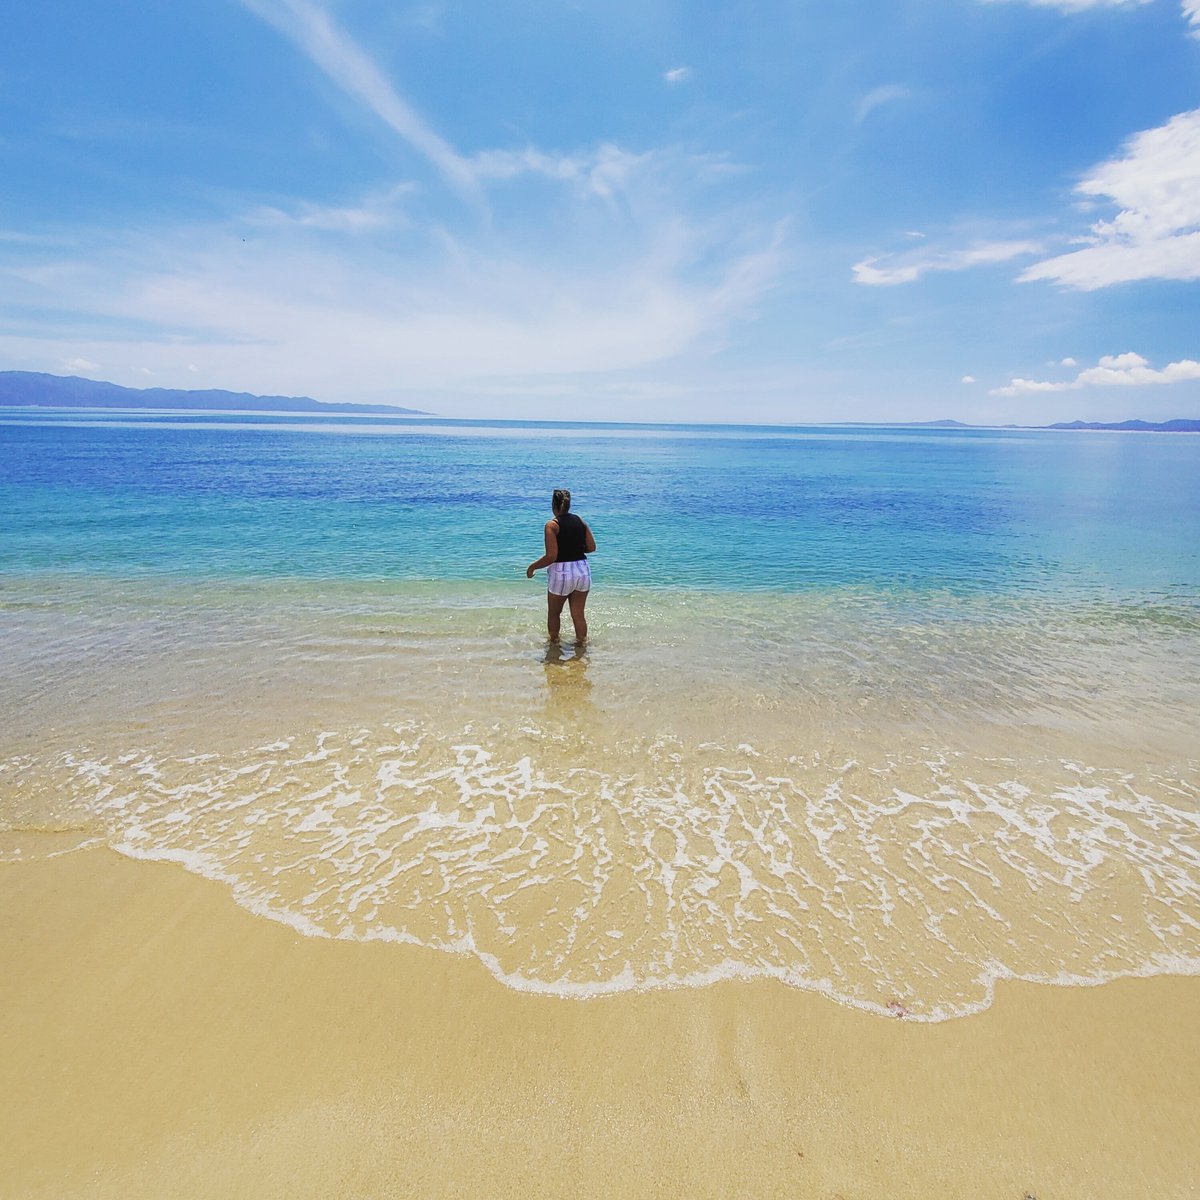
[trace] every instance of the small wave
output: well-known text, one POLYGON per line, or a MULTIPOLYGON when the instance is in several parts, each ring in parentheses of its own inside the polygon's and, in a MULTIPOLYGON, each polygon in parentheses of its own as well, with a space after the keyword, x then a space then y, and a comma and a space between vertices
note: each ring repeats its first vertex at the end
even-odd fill
POLYGON ((440 731, 422 723, 279 738, 231 753, 65 753, 44 761, 29 755, 0 764, 7 830, 73 829, 79 844, 97 838, 130 857, 173 862, 226 886, 241 906, 311 936, 410 943, 476 957, 505 986, 578 999, 637 989, 702 986, 722 979, 770 978, 876 1012, 935 1022, 981 1009, 1000 978, 1089 985, 1119 976, 1200 971, 1200 818, 1195 768, 1134 774, 1062 761, 983 758, 962 753, 785 754, 772 747, 629 738, 600 745, 528 721, 440 731))

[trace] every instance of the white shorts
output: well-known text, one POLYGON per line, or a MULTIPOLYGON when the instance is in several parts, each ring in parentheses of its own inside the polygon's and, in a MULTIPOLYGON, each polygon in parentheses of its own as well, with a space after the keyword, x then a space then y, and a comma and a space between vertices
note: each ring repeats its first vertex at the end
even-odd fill
POLYGON ((591 583, 589 563, 585 560, 558 562, 549 565, 547 585, 549 593, 559 596, 567 596, 574 592, 586 592, 590 590, 591 583))

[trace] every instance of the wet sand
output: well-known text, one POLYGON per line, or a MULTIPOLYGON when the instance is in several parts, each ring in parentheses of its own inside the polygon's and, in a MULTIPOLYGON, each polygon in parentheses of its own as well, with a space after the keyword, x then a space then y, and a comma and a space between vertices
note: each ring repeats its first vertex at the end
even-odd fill
POLYGON ((578 1001, 518 994, 499 985, 477 961, 413 947, 314 940, 238 909, 223 888, 171 865, 136 862, 99 848, 0 867, 0 1196, 88 1197, 721 1196, 852 1198, 1190 1198, 1200 1192, 1200 979, 1153 978, 1082 989, 1002 983, 988 1012, 935 1025, 881 1018, 767 981, 578 1001))

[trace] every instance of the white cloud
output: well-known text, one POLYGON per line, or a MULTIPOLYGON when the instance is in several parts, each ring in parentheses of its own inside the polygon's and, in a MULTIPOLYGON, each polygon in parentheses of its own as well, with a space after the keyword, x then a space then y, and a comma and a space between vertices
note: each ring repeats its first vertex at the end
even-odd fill
POLYGON ((681 66, 667 70, 662 77, 668 84, 678 84, 688 81, 692 76, 692 69, 687 66, 681 66))
MULTIPOLYGON (((500 237, 493 225, 456 232, 439 223, 407 228, 402 242, 386 231, 335 231, 300 220, 263 221, 246 242, 244 218, 211 228, 185 228, 104 246, 79 236, 80 257, 57 256, 8 270, 7 308, 20 304, 40 315, 23 333, 19 321, 6 319, 0 357, 33 369, 52 369, 68 356, 144 365, 165 382, 344 399, 392 395, 401 389, 452 389, 502 377, 519 386, 552 376, 612 373, 714 352, 772 286, 782 261, 778 232, 747 224, 744 213, 690 216, 673 188, 655 184, 656 163, 649 159, 622 177, 631 202, 615 207, 603 201, 604 171, 564 211, 500 237)), ((303 206, 287 205, 280 213, 305 212, 303 206)), ((589 160, 583 180, 600 168, 589 160)))
POLYGON ((99 371, 101 369, 99 364, 84 358, 76 357, 65 360, 62 364, 62 369, 71 374, 88 373, 99 371))
POLYGON ((329 13, 315 0, 241 0, 245 6, 288 36, 338 86, 365 106, 430 162, 451 185, 464 194, 474 196, 478 185, 466 160, 421 117, 397 92, 362 48, 334 22, 329 13))
POLYGON ((1093 9, 1112 8, 1134 8, 1151 2, 1151 0, 1022 0, 1027 4, 1034 7, 1047 7, 1056 9, 1063 12, 1072 13, 1093 9))
POLYGON ((976 243, 963 249, 950 251, 914 251, 906 254, 869 257, 855 264, 852 269, 855 282, 871 286, 890 286, 913 282, 931 272, 959 271, 973 267, 1001 263, 1017 257, 1039 253, 1043 248, 1039 242, 1024 240, 996 240, 976 243))
POLYGON ((1101 357, 1096 366, 1084 369, 1073 380, 1057 381, 1038 381, 1014 377, 1009 385, 990 390, 990 395, 1013 396, 1032 393, 1059 392, 1078 390, 1089 387, 1138 386, 1200 380, 1200 362, 1186 359, 1174 362, 1161 369, 1152 368, 1146 359, 1135 353, 1130 352, 1119 355, 1101 357))
POLYGON ((323 205, 302 200, 290 210, 274 206, 263 206, 249 212, 245 219, 250 224, 272 226, 292 225, 303 228, 345 233, 357 233, 408 224, 408 220, 400 209, 398 202, 413 192, 412 184, 398 184, 393 187, 369 194, 357 203, 346 205, 323 205))
POLYGON ((779 230, 744 204, 735 209, 711 190, 738 167, 724 160, 665 148, 633 153, 613 144, 552 154, 535 147, 462 155, 405 102, 362 49, 333 22, 329 0, 240 0, 284 32, 329 78, 434 165, 440 177, 473 202, 493 188, 489 208, 443 204, 405 183, 354 198, 273 200, 265 205, 244 204, 221 223, 140 231, 137 237, 86 227, 66 230, 0 269, 0 358, 30 369, 55 370, 66 359, 108 364, 115 381, 135 383, 148 372, 163 386, 222 387, 268 394, 311 394, 327 399, 388 399, 412 405, 415 393, 483 395, 501 383, 515 394, 536 395, 541 385, 562 393, 584 378, 591 394, 620 372, 674 371, 681 361, 709 361, 775 284, 784 258, 779 230), (521 178, 519 195, 502 186, 521 178))
POLYGON ((650 154, 635 154, 610 144, 605 144, 589 154, 561 155, 549 154, 532 147, 517 151, 507 150, 484 151, 471 160, 472 169, 480 180, 509 180, 524 174, 534 174, 552 180, 576 185, 606 200, 626 190, 630 177, 638 168, 652 166, 650 154))
MULTIPOLYGON (((1147 5, 1152 0, 1022 0, 1031 6, 1053 8, 1066 13, 1075 13, 1095 9, 1131 9, 1147 5)), ((1196 30, 1200 30, 1200 0, 1182 0, 1182 11, 1185 18, 1196 30)), ((989 2, 1001 2, 1001 0, 989 0, 989 2)))
POLYGON ((912 93, 907 87, 897 84, 887 84, 875 88, 870 91, 861 99, 856 112, 856 123, 861 123, 874 111, 884 105, 910 98, 912 93))
POLYGON ((1120 210, 1109 220, 1097 222, 1083 240, 1084 248, 1045 260, 1026 269, 1019 277, 1022 281, 1051 280, 1078 290, 1093 290, 1115 284, 1148 279, 1192 280, 1200 278, 1200 108, 1177 115, 1162 126, 1136 134, 1125 146, 1123 156, 1098 165, 1074 189, 1085 198, 1105 197, 1120 210))
POLYGON ((1074 367, 1078 365, 1077 360, 1069 356, 1064 358, 1060 361, 1060 365, 1068 367, 1074 367))
POLYGON ((974 384, 976 381, 975 377, 968 374, 963 376, 961 382, 964 384, 974 384))
POLYGON ((421 30, 426 33, 444 37, 442 24, 445 16, 445 3, 419 3, 400 15, 402 19, 410 26, 421 30))

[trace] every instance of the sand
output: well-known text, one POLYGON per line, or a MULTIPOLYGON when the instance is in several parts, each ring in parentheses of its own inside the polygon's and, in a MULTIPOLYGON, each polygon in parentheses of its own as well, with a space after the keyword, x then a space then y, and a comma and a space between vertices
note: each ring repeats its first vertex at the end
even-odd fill
POLYGON ((1200 1194, 1200 979, 1128 979, 1092 989, 1003 984, 983 1014, 935 1025, 880 1018, 768 981, 576 1001, 519 994, 498 984, 477 961, 412 947, 314 940, 237 908, 223 888, 168 864, 139 863, 97 847, 48 859, 0 866, 0 1191, 3 1197, 285 1197, 722 1196, 852 1198, 1190 1198, 1200 1194))

